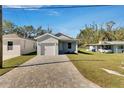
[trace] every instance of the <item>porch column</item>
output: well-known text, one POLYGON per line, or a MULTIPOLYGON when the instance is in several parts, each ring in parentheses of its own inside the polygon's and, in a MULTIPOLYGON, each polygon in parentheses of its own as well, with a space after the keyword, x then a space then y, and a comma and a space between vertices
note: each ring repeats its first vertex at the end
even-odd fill
POLYGON ((100 44, 99 49, 102 49, 102 46, 100 44))
POLYGON ((78 53, 78 42, 76 40, 76 49, 75 53, 78 53))
POLYGON ((37 55, 41 55, 41 46, 37 41, 37 55))
POLYGON ((118 53, 118 48, 115 44, 115 46, 113 46, 114 53, 118 53))
POLYGON ((57 43, 55 43, 56 51, 57 56, 59 53, 59 44, 57 43))
POLYGON ((98 46, 96 44, 96 51, 98 51, 98 46))
POLYGON ((118 47, 116 45, 116 53, 118 53, 118 47))

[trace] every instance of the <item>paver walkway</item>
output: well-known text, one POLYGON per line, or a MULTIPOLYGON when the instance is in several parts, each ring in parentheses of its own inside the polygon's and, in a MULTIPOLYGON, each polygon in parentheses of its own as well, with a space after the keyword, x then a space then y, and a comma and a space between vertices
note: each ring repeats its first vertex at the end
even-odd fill
POLYGON ((37 56, 30 60, 25 63, 19 67, 16 68, 7 73, 0 77, 0 87, 16 87, 20 88, 21 87, 25 88, 29 87, 33 88, 33 87, 37 88, 43 87, 48 88, 46 87, 59 88, 66 88, 71 87, 69 88, 80 87, 100 87, 95 84, 89 81, 80 74, 79 72, 69 60, 67 56, 65 55, 61 55, 59 56, 37 56))

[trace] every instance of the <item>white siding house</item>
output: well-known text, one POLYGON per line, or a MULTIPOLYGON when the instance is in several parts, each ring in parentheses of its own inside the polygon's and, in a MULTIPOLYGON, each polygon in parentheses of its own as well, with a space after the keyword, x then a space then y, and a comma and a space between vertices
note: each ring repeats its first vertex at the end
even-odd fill
POLYGON ((61 33, 55 34, 57 35, 53 35, 51 34, 47 33, 43 35, 36 38, 35 38, 37 41, 37 54, 40 55, 47 55, 54 56, 59 54, 70 53, 76 53, 78 52, 77 47, 78 49, 77 44, 77 40, 73 38, 68 36, 61 33))
POLYGON ((107 52, 120 53, 124 53, 124 41, 100 41, 99 43, 95 44, 89 44, 88 47, 89 45, 89 50, 90 50, 93 51, 91 50, 102 52, 107 52))
POLYGON ((21 38, 17 35, 15 34, 6 34, 8 35, 3 35, 3 60, 4 60, 15 57, 19 56, 23 54, 25 54, 36 51, 36 42, 32 40, 21 38))

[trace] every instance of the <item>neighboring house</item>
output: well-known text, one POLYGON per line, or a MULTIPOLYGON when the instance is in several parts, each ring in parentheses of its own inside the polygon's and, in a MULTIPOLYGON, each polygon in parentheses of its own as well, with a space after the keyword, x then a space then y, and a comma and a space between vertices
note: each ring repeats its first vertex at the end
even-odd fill
POLYGON ((124 51, 124 41, 100 41, 99 43, 95 44, 89 44, 88 47, 89 45, 89 50, 93 51, 92 50, 94 51, 105 52, 121 53, 123 53, 124 51))
POLYGON ((69 53, 78 53, 78 46, 77 42, 78 43, 76 39, 73 38, 68 36, 61 33, 55 34, 55 35, 47 33, 46 34, 39 36, 36 38, 35 38, 37 41, 37 54, 40 55, 55 55, 69 53))
POLYGON ((15 57, 22 55, 20 54, 25 54, 36 51, 36 41, 22 38, 15 34, 6 34, 8 35, 3 35, 3 60, 4 60, 15 57))

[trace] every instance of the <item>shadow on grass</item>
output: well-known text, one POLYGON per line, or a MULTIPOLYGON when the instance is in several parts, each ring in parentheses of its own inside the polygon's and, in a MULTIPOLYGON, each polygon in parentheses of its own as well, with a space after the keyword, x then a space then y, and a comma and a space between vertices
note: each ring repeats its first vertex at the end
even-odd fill
POLYGON ((92 55, 94 54, 90 53, 78 50, 78 53, 83 54, 92 55))
POLYGON ((84 59, 86 60, 80 59, 82 60, 74 60, 62 61, 49 62, 40 63, 36 64, 32 64, 26 65, 16 66, 4 67, 2 69, 12 68, 23 67, 38 66, 41 65, 46 65, 59 63, 72 62, 70 61, 74 62, 87 61, 92 61, 90 62, 95 61, 105 61, 103 60, 88 60, 84 59))
POLYGON ((37 52, 30 52, 32 53, 24 54, 23 55, 25 56, 28 55, 26 56, 31 55, 37 55, 37 52))

